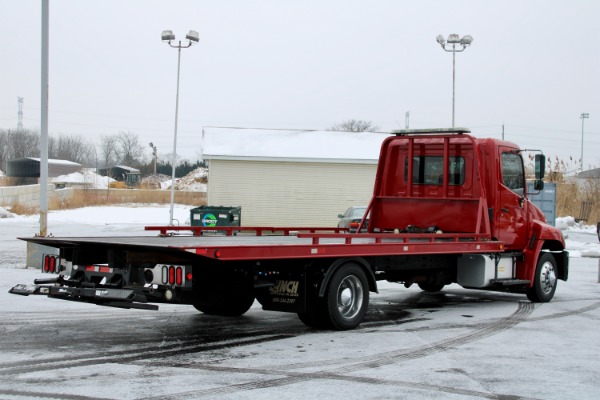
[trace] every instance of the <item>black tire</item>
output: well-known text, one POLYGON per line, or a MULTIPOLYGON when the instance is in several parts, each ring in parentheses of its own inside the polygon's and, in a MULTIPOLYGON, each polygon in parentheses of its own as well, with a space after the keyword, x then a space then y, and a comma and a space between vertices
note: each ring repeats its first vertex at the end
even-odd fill
POLYGON ((597 225, 597 235, 600 242, 600 222, 598 222, 597 225))
POLYGON ((424 283, 418 283, 419 288, 424 291, 426 292, 433 293, 441 291, 444 287, 446 285, 442 284, 424 283))
POLYGON ((333 275, 328 285, 326 294, 324 307, 327 312, 328 322, 331 328, 338 330, 346 330, 355 328, 361 323, 367 311, 369 299, 369 288, 367 279, 365 273, 361 267, 355 264, 347 264, 340 267, 333 275))
POLYGON ((557 287, 556 264, 554 256, 549 253, 541 253, 537 263, 534 279, 533 286, 526 289, 528 299, 533 302, 549 302, 553 297, 557 287))
POLYGON ((194 307, 205 314, 232 317, 241 316, 249 310, 255 299, 253 293, 249 292, 247 293, 240 293, 233 296, 225 297, 221 296, 194 302, 194 307))

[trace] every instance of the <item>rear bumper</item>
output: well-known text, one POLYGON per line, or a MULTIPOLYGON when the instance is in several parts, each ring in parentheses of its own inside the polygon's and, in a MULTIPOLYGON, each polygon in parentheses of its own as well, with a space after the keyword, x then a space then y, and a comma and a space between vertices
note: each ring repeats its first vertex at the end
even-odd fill
POLYGON ((30 295, 47 295, 48 297, 74 301, 78 301, 122 308, 134 308, 155 310, 159 307, 153 304, 148 304, 146 297, 142 294, 137 293, 133 290, 127 289, 95 288, 80 288, 61 286, 55 286, 35 284, 26 285, 24 284, 18 284, 9 290, 9 293, 27 296, 30 295))

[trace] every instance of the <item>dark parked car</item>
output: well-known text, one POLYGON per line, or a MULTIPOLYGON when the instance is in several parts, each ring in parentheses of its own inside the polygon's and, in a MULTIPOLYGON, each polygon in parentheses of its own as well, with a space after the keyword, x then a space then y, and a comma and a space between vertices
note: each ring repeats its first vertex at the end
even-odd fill
MULTIPOLYGON (((357 231, 359 225, 367 209, 367 206, 354 206, 349 208, 348 208, 344 214, 339 214, 338 216, 339 220, 338 225, 339 228, 349 228, 349 232, 353 233, 357 231)), ((361 230, 361 232, 365 232, 367 230, 368 222, 368 218, 361 230)))

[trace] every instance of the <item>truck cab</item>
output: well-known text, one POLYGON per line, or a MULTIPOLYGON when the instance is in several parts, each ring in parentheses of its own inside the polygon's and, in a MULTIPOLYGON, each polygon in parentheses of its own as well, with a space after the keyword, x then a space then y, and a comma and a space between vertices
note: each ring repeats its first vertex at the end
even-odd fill
MULTIPOLYGON (((568 254, 560 230, 547 224, 544 215, 527 197, 526 172, 521 149, 514 143, 493 139, 481 139, 471 136, 466 128, 430 130, 401 130, 385 140, 381 149, 373 197, 369 206, 371 217, 368 231, 372 233, 394 232, 399 233, 435 232, 440 233, 472 234, 483 240, 500 242, 505 253, 514 259, 510 264, 514 271, 508 280, 492 282, 486 280, 484 287, 501 283, 500 287, 519 286, 526 282, 529 297, 538 301, 548 301, 554 293, 557 279, 566 279, 568 275, 568 254), (557 267, 546 266, 536 274, 538 261, 543 252, 549 253, 557 267), (545 282, 544 291, 534 290, 536 278, 545 282)), ((543 184, 545 157, 539 153, 535 158, 535 187, 541 191, 543 184)))

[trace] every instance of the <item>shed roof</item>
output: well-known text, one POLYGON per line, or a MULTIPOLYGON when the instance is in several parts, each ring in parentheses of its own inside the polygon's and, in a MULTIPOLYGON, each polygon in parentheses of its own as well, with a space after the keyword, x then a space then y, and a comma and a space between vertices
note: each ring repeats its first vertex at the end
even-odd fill
POLYGON ((235 128, 203 127, 203 158, 208 160, 213 159, 244 159, 279 160, 307 162, 366 163, 377 163, 381 144, 389 134, 370 132, 307 131, 303 130, 278 130, 235 128))
MULTIPOLYGON (((33 157, 26 157, 18 159, 7 161, 7 168, 6 175, 10 177, 40 177, 40 169, 41 159, 33 157)), ((80 171, 82 167, 82 165, 78 163, 66 160, 52 159, 48 159, 48 177, 54 177, 80 171)))

